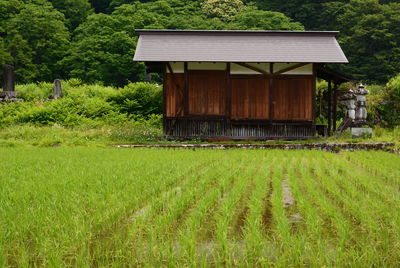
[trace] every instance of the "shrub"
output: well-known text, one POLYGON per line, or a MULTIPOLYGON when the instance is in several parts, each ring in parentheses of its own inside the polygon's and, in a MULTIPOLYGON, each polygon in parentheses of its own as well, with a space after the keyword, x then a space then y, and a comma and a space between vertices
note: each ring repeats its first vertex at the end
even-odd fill
POLYGON ((71 79, 64 82, 63 83, 63 93, 65 96, 86 97, 90 98, 95 97, 97 97, 101 99, 108 99, 117 94, 117 89, 112 87, 102 86, 103 85, 93 84, 89 85, 83 84, 77 79, 71 79))
POLYGON ((22 102, 4 103, 0 104, 0 125, 16 123, 31 123, 37 125, 47 125, 58 124, 64 126, 75 126, 88 121, 93 120, 98 121, 96 124, 102 123, 115 125, 120 124, 124 124, 129 121, 150 122, 151 126, 161 128, 161 122, 160 118, 157 114, 162 112, 162 91, 160 87, 156 85, 148 83, 132 83, 121 89, 117 89, 112 87, 107 87, 95 84, 89 85, 82 84, 81 80, 73 79, 62 82, 64 98, 48 101, 49 96, 51 95, 53 86, 52 83, 43 83, 19 85, 17 89, 21 92, 21 97, 26 101, 22 102))
POLYGON ((160 86, 149 83, 141 82, 139 83, 131 83, 123 88, 118 90, 116 95, 108 98, 108 102, 109 101, 118 107, 118 109, 121 113, 134 114, 147 115, 154 114, 158 114, 162 113, 162 90, 160 86))
POLYGON ((400 74, 390 80, 384 87, 374 86, 368 87, 370 90, 370 94, 368 97, 369 102, 367 107, 369 114, 369 120, 372 124, 381 126, 386 127, 394 127, 400 124, 400 74))
POLYGON ((52 95, 53 91, 53 84, 51 83, 41 82, 36 84, 34 83, 27 84, 21 85, 16 85, 16 89, 19 93, 18 97, 23 99, 26 101, 42 101, 49 98, 52 95))

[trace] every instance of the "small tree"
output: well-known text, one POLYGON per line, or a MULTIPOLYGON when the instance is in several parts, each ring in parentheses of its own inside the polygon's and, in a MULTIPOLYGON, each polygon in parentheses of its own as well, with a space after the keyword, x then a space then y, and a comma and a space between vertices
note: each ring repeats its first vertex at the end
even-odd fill
POLYGON ((205 0, 202 4, 202 9, 205 14, 210 17, 216 17, 226 21, 232 19, 244 6, 243 2, 240 0, 205 0))

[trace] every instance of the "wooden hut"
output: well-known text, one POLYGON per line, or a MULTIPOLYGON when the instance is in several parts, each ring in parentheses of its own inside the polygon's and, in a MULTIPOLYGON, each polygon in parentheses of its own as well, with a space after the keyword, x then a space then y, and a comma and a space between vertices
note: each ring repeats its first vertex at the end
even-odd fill
POLYGON ((164 73, 164 132, 166 136, 187 138, 269 139, 301 139, 316 136, 315 111, 315 101, 316 79, 319 75, 333 80, 340 79, 322 65, 326 63, 344 63, 348 62, 335 37, 338 32, 302 31, 219 31, 191 30, 137 30, 139 37, 134 60, 145 62, 151 72, 159 71, 164 73))

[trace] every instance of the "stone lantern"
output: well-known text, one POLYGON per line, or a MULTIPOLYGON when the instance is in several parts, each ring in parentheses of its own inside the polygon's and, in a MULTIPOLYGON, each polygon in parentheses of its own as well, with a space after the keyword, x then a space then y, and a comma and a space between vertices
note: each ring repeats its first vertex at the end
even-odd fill
POLYGON ((346 114, 347 118, 349 118, 353 120, 355 119, 356 113, 355 108, 356 110, 356 99, 353 90, 349 90, 346 94, 343 95, 341 99, 341 103, 346 107, 346 114))
POLYGON ((366 122, 367 117, 366 102, 366 96, 369 92, 370 91, 366 90, 363 84, 360 84, 359 87, 354 93, 356 97, 357 105, 355 116, 355 119, 358 125, 364 125, 368 122, 366 122))
POLYGON ((367 125, 367 115, 366 104, 367 104, 366 100, 366 96, 369 92, 370 91, 366 90, 364 85, 360 84, 357 90, 355 90, 354 94, 356 98, 356 103, 355 120, 353 121, 353 125, 351 129, 352 137, 358 137, 356 138, 363 137, 371 137, 372 135, 372 129, 367 127, 362 127, 367 125))

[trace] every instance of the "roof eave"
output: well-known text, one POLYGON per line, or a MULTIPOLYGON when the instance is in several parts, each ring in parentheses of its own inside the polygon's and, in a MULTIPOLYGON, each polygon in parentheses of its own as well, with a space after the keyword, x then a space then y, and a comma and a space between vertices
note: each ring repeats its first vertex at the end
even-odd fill
POLYGON ((214 61, 192 60, 188 61, 172 59, 170 60, 154 60, 156 59, 150 60, 138 59, 134 57, 132 61, 139 62, 189 62, 199 62, 220 63, 269 63, 300 63, 321 64, 347 64, 350 62, 346 61, 316 61, 312 62, 306 61, 289 61, 291 62, 285 61, 245 61, 247 62, 239 61, 224 61, 212 60, 214 61))
POLYGON ((135 29, 135 32, 139 34, 139 35, 146 34, 194 34, 198 35, 207 34, 295 34, 293 35, 299 34, 332 35, 336 36, 340 31, 299 31, 277 30, 175 30, 167 29, 163 30, 159 29, 135 29))

